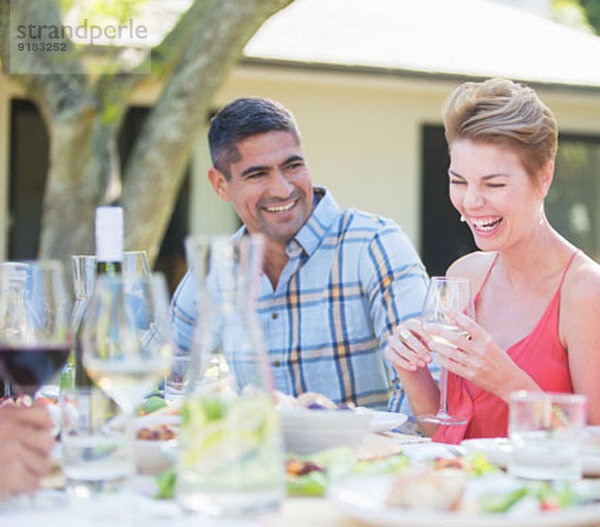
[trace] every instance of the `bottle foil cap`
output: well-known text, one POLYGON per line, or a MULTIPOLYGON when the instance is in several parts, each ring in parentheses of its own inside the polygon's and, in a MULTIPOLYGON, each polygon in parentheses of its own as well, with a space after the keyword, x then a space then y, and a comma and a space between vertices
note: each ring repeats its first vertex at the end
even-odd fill
POLYGON ((99 262, 121 262, 123 258, 123 234, 124 228, 123 211, 122 207, 114 206, 104 206, 96 208, 95 227, 96 260, 99 262))

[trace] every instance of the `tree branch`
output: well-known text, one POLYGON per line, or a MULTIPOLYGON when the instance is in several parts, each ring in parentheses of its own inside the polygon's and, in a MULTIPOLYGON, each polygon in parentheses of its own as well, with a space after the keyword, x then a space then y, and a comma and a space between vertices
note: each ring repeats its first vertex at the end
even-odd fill
POLYGON ((126 168, 126 186, 122 200, 127 216, 135 219, 135 225, 129 224, 125 239, 136 239, 154 258, 167 225, 191 150, 195 143, 197 134, 205 121, 213 95, 240 56, 246 43, 267 18, 293 1, 291 0, 212 0, 202 19, 197 21, 195 34, 144 126, 140 138, 136 144, 126 168), (148 199, 142 200, 137 198, 144 193, 148 199), (147 188, 152 188, 154 192, 148 193, 147 188))
MULTIPOLYGON (((66 48, 64 52, 31 51, 11 57, 11 53, 19 53, 10 43, 16 43, 17 35, 10 32, 19 25, 27 26, 32 25, 37 28, 52 26, 60 27, 62 23, 60 9, 55 0, 36 0, 36 2, 21 2, 2 0, 1 48, 2 66, 5 72, 10 73, 10 62, 11 58, 31 73, 11 75, 12 79, 23 86, 37 102, 47 124, 54 118, 66 110, 80 112, 83 106, 91 104, 86 98, 88 82, 78 54, 70 40, 65 38, 66 48)), ((19 38, 19 42, 26 46, 41 43, 27 34, 26 38, 19 38)))
POLYGON ((102 100, 108 92, 119 92, 126 101, 135 88, 141 84, 148 81, 148 75, 139 72, 150 70, 150 78, 155 82, 168 77, 177 64, 194 35, 198 25, 198 21, 203 19, 211 5, 211 1, 201 0, 195 0, 191 7, 186 12, 182 13, 178 21, 159 45, 151 50, 144 62, 133 71, 120 71, 116 74, 104 74, 100 79, 98 85, 98 95, 102 100))

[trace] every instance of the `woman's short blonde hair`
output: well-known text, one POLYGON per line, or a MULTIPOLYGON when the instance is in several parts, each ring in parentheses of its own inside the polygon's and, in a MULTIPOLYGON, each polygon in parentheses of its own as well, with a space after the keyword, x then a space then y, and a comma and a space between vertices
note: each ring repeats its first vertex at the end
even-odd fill
POLYGON ((551 111, 539 98, 532 88, 507 80, 496 78, 477 83, 468 81, 456 88, 443 105, 442 112, 446 139, 450 148, 456 140, 467 139, 476 142, 497 144, 514 148, 529 176, 535 178, 544 164, 556 156, 558 132, 556 119, 551 111))

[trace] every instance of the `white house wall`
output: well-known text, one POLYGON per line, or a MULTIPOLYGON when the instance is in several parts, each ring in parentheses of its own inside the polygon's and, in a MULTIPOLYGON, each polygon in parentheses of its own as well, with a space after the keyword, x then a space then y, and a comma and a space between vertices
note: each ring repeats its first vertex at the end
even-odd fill
MULTIPOLYGON (((307 156, 315 183, 328 186, 341 206, 358 208, 393 218, 399 223, 418 248, 420 244, 420 197, 421 155, 420 132, 423 124, 440 124, 440 108, 444 99, 458 83, 439 79, 416 80, 397 76, 287 69, 243 64, 235 69, 228 81, 215 98, 213 105, 217 108, 238 97, 247 96, 271 97, 283 103, 295 114, 301 130, 307 156)), ((205 136, 203 132, 193 162, 191 233, 229 233, 237 227, 237 220, 229 205, 218 201, 206 179, 209 160, 205 136)), ((600 92, 582 92, 553 88, 537 88, 542 98, 554 110, 562 132, 595 134, 600 135, 600 92)), ((8 217, 7 189, 9 178, 9 99, 14 92, 0 73, 0 257, 5 258, 7 245, 8 217)), ((155 87, 137 93, 134 102, 138 104, 151 104, 159 92, 155 87)))
MULTIPOLYGON (((431 85, 365 77, 357 75, 282 71, 245 66, 237 69, 215 99, 215 106, 220 107, 237 97, 248 96, 270 97, 281 102, 293 112, 299 124, 314 183, 328 187, 342 207, 354 207, 387 216, 397 221, 415 244, 419 244, 420 224, 420 126, 427 122, 439 123, 439 106, 449 88, 440 87, 433 89, 431 85)), ((204 180, 209 159, 201 154, 196 166, 200 172, 197 177, 204 180)), ((194 215, 192 228, 193 232, 201 232, 206 221, 194 215)), ((213 213, 221 216, 228 207, 214 202, 213 213)), ((207 185, 200 180, 197 187, 206 190, 207 185)))
MULTIPOLYGON (((435 80, 412 80, 398 77, 374 76, 361 74, 286 70, 247 65, 237 68, 215 99, 215 106, 220 107, 237 97, 258 96, 275 98, 293 111, 300 127, 307 156, 315 183, 328 186, 341 206, 359 208, 392 218, 398 222, 419 249, 420 243, 421 126, 425 124, 441 124, 440 108, 444 100, 458 82, 435 80)), ((555 113, 562 132, 600 134, 600 93, 578 92, 539 87, 537 91, 555 113)), ((202 218, 205 211, 221 219, 223 226, 232 226, 230 209, 211 196, 199 195, 211 190, 202 180, 197 186, 197 200, 203 203, 202 210, 192 218, 192 231, 200 233, 209 222, 202 218)), ((199 155, 196 161, 197 177, 204 181, 208 163, 207 155, 199 155)))

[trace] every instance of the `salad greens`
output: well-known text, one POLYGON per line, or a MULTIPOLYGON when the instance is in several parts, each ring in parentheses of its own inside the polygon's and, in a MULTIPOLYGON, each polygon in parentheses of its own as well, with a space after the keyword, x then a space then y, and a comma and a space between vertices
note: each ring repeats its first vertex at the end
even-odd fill
POLYGON ((358 474, 371 475, 395 473, 407 466, 408 460, 405 455, 399 454, 376 460, 357 460, 352 450, 347 447, 336 447, 310 455, 300 456, 288 456, 287 463, 287 491, 289 495, 314 496, 323 496, 329 483, 349 475, 358 474))
POLYGON ((170 499, 174 498, 175 487, 176 481, 176 475, 175 468, 171 468, 166 471, 156 476, 155 480, 158 487, 158 490, 153 497, 156 499, 170 499))
POLYGON ((492 493, 482 494, 478 501, 479 508, 482 512, 491 513, 505 513, 522 501, 527 499, 534 503, 539 510, 548 511, 574 507, 586 501, 586 497, 574 487, 574 485, 568 482, 551 484, 550 482, 526 482, 521 486, 507 493, 492 493))
POLYGON ((156 411, 164 407, 168 406, 166 402, 162 397, 156 396, 151 396, 145 400, 143 404, 139 407, 137 411, 137 415, 140 416, 146 415, 156 411))
MULTIPOLYGON (((286 462, 287 472, 286 485, 288 495, 305 496, 323 496, 329 484, 333 481, 352 474, 366 474, 371 475, 393 473, 400 471, 409 463, 405 455, 399 454, 381 459, 370 461, 357 461, 352 449, 345 447, 337 447, 310 455, 298 456, 289 455, 286 462)), ((176 478, 175 469, 170 469, 156 477, 158 491, 154 497, 158 499, 169 499, 174 497, 176 478)))

